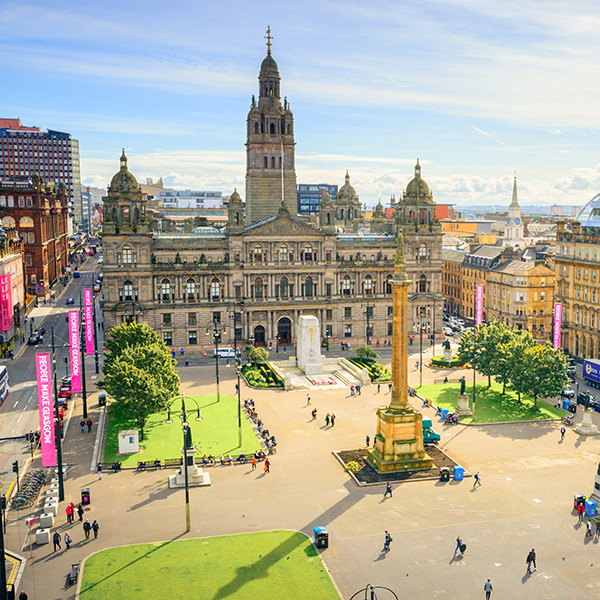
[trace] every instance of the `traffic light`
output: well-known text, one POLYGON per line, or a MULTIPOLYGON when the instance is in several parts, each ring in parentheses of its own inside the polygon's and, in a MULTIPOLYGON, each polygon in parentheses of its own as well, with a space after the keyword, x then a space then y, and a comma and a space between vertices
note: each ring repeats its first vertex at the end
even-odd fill
POLYGON ((18 474, 19 470, 19 464, 17 459, 15 462, 14 460, 12 467, 12 471, 17 474, 18 474))
POLYGON ((6 502, 6 498, 4 495, 0 497, 0 507, 2 510, 6 510, 7 503, 6 502))

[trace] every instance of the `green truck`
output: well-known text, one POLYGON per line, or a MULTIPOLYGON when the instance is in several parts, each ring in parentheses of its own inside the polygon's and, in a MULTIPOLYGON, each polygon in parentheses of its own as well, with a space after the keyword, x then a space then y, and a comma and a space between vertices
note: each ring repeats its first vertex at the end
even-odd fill
POLYGON ((435 444, 441 439, 441 435, 432 428, 432 420, 428 418, 423 418, 422 422, 423 432, 423 440, 424 444, 435 444))

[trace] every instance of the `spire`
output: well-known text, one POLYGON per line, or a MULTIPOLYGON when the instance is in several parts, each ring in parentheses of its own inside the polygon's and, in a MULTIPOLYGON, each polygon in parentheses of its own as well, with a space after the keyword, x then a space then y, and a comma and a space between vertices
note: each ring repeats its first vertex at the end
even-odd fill
POLYGON ((415 176, 416 178, 420 178, 421 176, 421 167, 419 163, 419 159, 417 157, 417 162, 415 168, 415 176))
POLYGON ((271 40, 274 39, 271 35, 270 29, 270 25, 268 25, 267 31, 267 35, 263 37, 268 40, 267 41, 266 45, 267 45, 268 50, 267 52, 268 56, 271 56, 271 47, 272 45, 271 40))
POLYGON ((345 180, 346 184, 349 184, 350 180, 349 174, 348 170, 346 171, 345 180))
POLYGON ((516 171, 515 173, 513 185, 512 199, 510 207, 518 207, 520 208, 518 201, 517 190, 517 184, 516 171))
POLYGON ((120 159, 120 165, 121 169, 127 169, 127 158, 125 154, 124 147, 122 150, 122 155, 120 159))

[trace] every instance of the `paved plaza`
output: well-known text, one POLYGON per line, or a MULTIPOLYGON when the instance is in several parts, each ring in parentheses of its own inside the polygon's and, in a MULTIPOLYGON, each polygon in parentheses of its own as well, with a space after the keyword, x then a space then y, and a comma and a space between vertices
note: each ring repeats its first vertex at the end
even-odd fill
MULTIPOLYGON (((459 599, 484 597, 483 585, 489 576, 494 586, 493 598, 600 599, 599 554, 598 540, 585 539, 585 528, 572 513, 574 493, 590 494, 598 462, 600 438, 582 438, 570 430, 561 444, 558 423, 474 426, 442 426, 432 410, 424 409, 442 435, 441 447, 470 472, 480 471, 483 485, 472 490, 473 478, 458 482, 413 482, 395 486, 392 498, 383 499, 384 486, 356 487, 334 457, 331 451, 361 447, 375 432, 377 407, 389 401, 387 386, 364 386, 362 395, 350 397, 348 390, 319 390, 311 392, 312 406, 306 406, 306 393, 242 389, 242 398, 254 398, 259 415, 278 440, 277 454, 271 457, 271 473, 251 472, 251 465, 211 468, 212 487, 192 489, 192 532, 185 534, 184 491, 167 489, 168 471, 105 473, 101 482, 91 468, 96 432, 82 434, 77 426, 81 407, 75 407, 65 444, 65 461, 71 464, 66 481, 66 501, 79 501, 81 487, 90 487, 92 502, 86 518, 99 520, 100 537, 86 541, 79 523, 66 528, 63 502, 57 520, 61 533, 70 530, 74 543, 71 550, 53 553, 51 545, 22 547, 27 531, 23 513, 9 512, 8 547, 28 559, 21 583, 31 599, 76 598, 76 586, 68 586, 66 577, 72 564, 101 549, 122 545, 280 529, 299 530, 311 535, 313 526, 324 525, 330 532, 330 547, 321 554, 344 600, 368 583, 389 586, 401 597, 459 599), (537 571, 527 576, 525 558, 533 547, 537 554, 537 571), (464 557, 453 557, 457 534, 468 544, 464 557), (384 530, 393 533, 391 552, 382 552, 384 530), (335 427, 326 427, 324 419, 327 412, 336 414, 335 427), (311 420, 311 408, 318 408, 317 420, 311 420)), ((214 394, 213 372, 209 367, 180 368, 185 395, 214 394)), ((225 369, 223 393, 234 394, 234 369, 225 369)), ((95 395, 91 417, 97 424, 99 415, 95 395)), ((409 375, 411 383, 418 377, 411 357, 409 375)), ((440 373, 425 369, 427 381, 438 378, 440 373)))

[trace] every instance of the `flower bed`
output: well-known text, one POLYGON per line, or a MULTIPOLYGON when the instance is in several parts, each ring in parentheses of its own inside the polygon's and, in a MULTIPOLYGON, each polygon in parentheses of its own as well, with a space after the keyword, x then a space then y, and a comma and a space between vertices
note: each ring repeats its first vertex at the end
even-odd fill
POLYGON ((391 371, 382 365, 374 361, 374 359, 361 359, 353 357, 347 359, 360 368, 367 368, 372 382, 376 383, 381 382, 386 382, 391 381, 391 371))
POLYGON ((462 364, 455 356, 449 361, 444 358, 444 356, 436 356, 431 359, 429 366, 441 368, 466 368, 467 365, 462 364))
POLYGON ((307 377, 307 378, 312 384, 316 386, 333 385, 337 384, 337 381, 332 377, 330 377, 324 380, 320 380, 314 379, 308 376, 307 377))
POLYGON ((253 365, 249 364, 242 367, 242 373, 249 386, 259 388, 272 387, 279 388, 283 388, 283 381, 279 375, 274 370, 269 363, 253 365))

